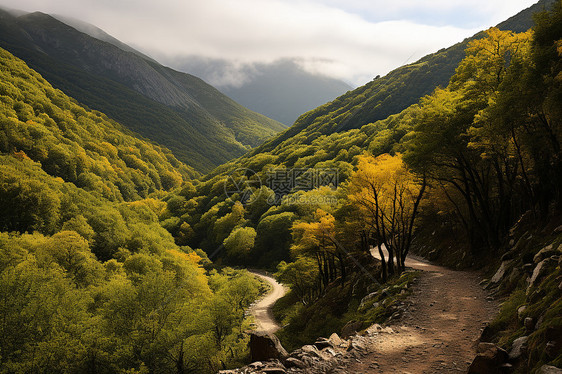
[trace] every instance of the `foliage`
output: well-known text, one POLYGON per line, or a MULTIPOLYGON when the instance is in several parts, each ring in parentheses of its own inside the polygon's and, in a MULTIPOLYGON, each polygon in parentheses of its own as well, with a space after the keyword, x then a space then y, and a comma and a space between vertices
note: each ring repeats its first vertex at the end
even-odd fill
MULTIPOLYGON (((156 198, 160 192, 180 186, 193 171, 175 159, 168 151, 134 136, 103 115, 85 110, 5 51, 0 50, 1 95, 0 170, 0 300, 0 372, 104 373, 145 372, 162 373, 215 372, 224 366, 237 365, 246 357, 247 337, 242 333, 249 325, 244 312, 260 293, 259 283, 250 273, 229 269, 208 273, 202 266, 210 263, 203 252, 176 245, 172 236, 160 223, 159 216, 167 205, 156 198)), ((232 204, 234 220, 225 219, 225 227, 237 222, 244 210, 240 204, 232 204)), ((188 194, 190 183, 185 183, 183 190, 188 194)))
MULTIPOLYGON (((0 152, 13 154, 19 158, 32 160, 40 163, 47 173, 113 201, 136 200, 156 191, 177 188, 185 179, 197 175, 194 171, 177 160, 168 150, 138 138, 102 114, 85 110, 60 91, 55 89, 39 75, 4 50, 0 50, 0 152)), ((3 195, 18 194, 17 190, 12 190, 3 195)), ((12 189, 19 188, 14 180, 12 189)), ((50 203, 36 201, 41 204, 50 203)))
POLYGON ((48 15, 38 12, 16 17, 0 9, 0 46, 23 60, 52 84, 88 107, 101 111, 133 131, 171 149, 176 157, 200 172, 209 171, 218 165, 243 154, 250 148, 258 145, 277 132, 283 130, 285 126, 260 114, 248 110, 196 77, 169 69, 136 52, 130 52, 80 32, 48 15))
POLYGON ((419 183, 415 177, 405 166, 400 155, 392 156, 385 154, 376 158, 366 155, 358 158, 358 170, 353 173, 349 186, 349 200, 360 212, 359 216, 364 226, 363 230, 365 235, 371 243, 377 246, 382 265, 382 278, 385 282, 388 274, 393 275, 396 270, 405 271, 405 260, 412 244, 414 225, 420 203, 426 187, 425 175, 419 183), (383 249, 389 253, 387 259, 383 249))

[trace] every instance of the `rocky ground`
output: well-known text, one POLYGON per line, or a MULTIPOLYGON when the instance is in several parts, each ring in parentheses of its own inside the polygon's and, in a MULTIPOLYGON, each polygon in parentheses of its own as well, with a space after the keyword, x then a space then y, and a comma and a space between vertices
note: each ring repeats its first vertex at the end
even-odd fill
MULTIPOLYGON (((411 297, 401 305, 399 317, 389 322, 387 326, 374 325, 346 339, 342 339, 335 333, 328 339, 320 339, 313 345, 307 345, 287 355, 283 353, 278 355, 277 360, 267 362, 258 361, 246 367, 222 373, 417 373, 453 373, 466 372, 476 353, 476 346, 483 327, 497 312, 498 305, 482 288, 479 273, 451 270, 430 264, 420 259, 412 258, 407 265, 423 271, 422 275, 414 287, 411 297)), ((271 341, 269 344, 274 352, 278 341, 271 341)), ((253 360, 261 358, 259 354, 253 360)))

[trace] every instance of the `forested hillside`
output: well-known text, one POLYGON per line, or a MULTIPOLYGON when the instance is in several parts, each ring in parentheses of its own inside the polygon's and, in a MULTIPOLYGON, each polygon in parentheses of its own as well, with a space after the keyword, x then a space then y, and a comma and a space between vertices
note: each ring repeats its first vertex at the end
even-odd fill
MULTIPOLYGON (((253 150, 250 155, 268 152, 276 153, 276 148, 283 150, 288 146, 295 143, 293 137, 297 136, 300 143, 308 145, 313 140, 320 136, 360 128, 365 125, 381 120, 398 113, 412 105, 417 103, 422 96, 429 94, 437 87, 446 85, 454 73, 456 68, 465 55, 465 49, 470 41, 484 36, 481 32, 474 36, 452 46, 426 56, 416 62, 399 67, 383 77, 377 77, 372 81, 300 116, 293 126, 262 146, 253 150)), ((510 30, 516 32, 525 32, 532 26, 532 14, 545 9, 552 5, 556 0, 541 0, 536 4, 496 26, 501 30, 510 30)))
POLYGON ((167 205, 158 199, 166 191, 180 186, 197 174, 174 157, 170 151, 138 137, 101 113, 89 111, 52 86, 23 62, 4 50, 0 50, 0 255, 0 372, 83 373, 127 373, 213 372, 244 357, 247 343, 241 332, 246 327, 245 310, 260 292, 260 283, 244 271, 203 269, 210 263, 203 252, 176 245, 172 236, 160 225, 159 215, 167 205))
MULTIPOLYGON (((407 66, 302 116, 295 126, 263 146, 200 177, 165 148, 141 138, 99 112, 81 106, 7 51, 0 50, 0 305, 0 372, 123 373, 209 373, 242 364, 248 356, 247 309, 264 287, 245 270, 233 270, 230 266, 266 268, 292 289, 274 308, 283 327, 278 333, 285 346, 293 348, 338 331, 352 320, 360 325, 381 322, 392 316, 395 304, 406 298, 416 273, 405 272, 407 256, 414 251, 455 267, 476 267, 494 275, 487 284, 508 301, 482 336, 506 349, 514 348, 516 339, 526 338, 525 351, 509 363, 517 373, 532 373, 544 364, 562 366, 562 294, 559 246, 562 239, 562 2, 558 0, 552 9, 538 13, 531 24, 529 10, 511 19, 519 32, 491 28, 470 41, 407 66), (434 78, 417 81, 423 71, 434 78), (444 80, 438 88, 433 80, 437 76, 444 80), (422 91, 410 91, 416 81, 422 91), (457 61, 448 53, 463 55, 457 61)), ((211 100, 214 91, 186 101, 166 90, 160 99, 190 105, 211 100)), ((66 27, 41 14, 31 14, 29 27, 66 27)), ((40 57, 53 68, 57 60, 30 48, 30 62, 40 57)), ((64 70, 63 79, 72 71, 98 89, 94 77, 77 70, 64 70)), ((173 75, 177 85, 191 84, 168 70, 153 66, 156 72, 173 75)), ((123 111, 135 111, 142 102, 117 102, 123 111)), ((48 33, 29 30, 42 38, 49 39, 48 33)))
POLYGON ((171 149, 178 158, 199 171, 207 171, 235 157, 239 156, 285 128, 282 124, 245 108, 238 104, 198 78, 172 70, 140 55, 83 33, 48 15, 39 12, 16 17, 0 9, 0 46, 22 59, 52 84, 88 107, 101 111, 130 129, 171 149))
MULTIPOLYGON (((357 314, 358 302, 353 286, 334 291, 357 271, 358 263, 367 268, 370 259, 369 248, 388 249, 389 255, 380 252, 383 260, 377 276, 381 283, 391 280, 404 269, 404 258, 414 249, 445 259, 455 266, 479 266, 496 262, 510 246, 510 229, 523 214, 532 215, 538 227, 560 215, 560 179, 562 175, 560 144, 562 133, 561 28, 562 4, 557 1, 553 11, 539 13, 532 31, 518 33, 492 28, 468 43, 465 54, 448 83, 397 114, 355 129, 334 132, 334 128, 346 122, 345 115, 316 117, 314 112, 301 116, 301 122, 309 116, 316 118, 318 126, 311 125, 300 131, 298 124, 276 139, 236 161, 218 168, 195 187, 190 186, 166 197, 167 209, 161 217, 163 224, 174 236, 177 242, 200 248, 228 263, 274 267, 279 261, 277 276, 293 288, 280 313, 288 327, 279 333, 290 346, 306 343, 320 335, 327 336, 357 314), (341 298, 328 308, 323 299, 330 294, 341 298)), ((522 373, 544 362, 560 362, 560 352, 544 356, 539 355, 548 342, 543 330, 534 331, 531 359, 521 365, 522 373)), ((350 94, 348 98, 363 106, 367 98, 350 94)), ((546 306, 548 316, 556 315, 559 305, 546 306)), ((333 106, 347 111, 335 101, 317 111, 333 106)), ((526 248, 537 253, 540 247, 526 248)), ((557 327, 558 319, 548 321, 557 327)))

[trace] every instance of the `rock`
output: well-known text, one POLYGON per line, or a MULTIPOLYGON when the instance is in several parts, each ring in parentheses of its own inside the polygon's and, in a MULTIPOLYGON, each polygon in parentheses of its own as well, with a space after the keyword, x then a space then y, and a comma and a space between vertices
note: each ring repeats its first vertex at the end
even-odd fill
POLYGON ((287 373, 285 369, 280 367, 268 367, 266 368, 261 370, 261 373, 266 374, 285 374, 287 373))
POLYGON ((306 354, 310 354, 318 356, 318 352, 319 352, 316 346, 312 345, 306 345, 301 348, 301 351, 306 354))
POLYGON ((547 273, 551 265, 557 264, 557 260, 555 261, 551 258, 546 258, 537 264, 537 265, 534 269, 528 285, 526 293, 529 294, 539 280, 541 280, 547 273))
POLYGON ((324 338, 320 338, 314 343, 314 347, 315 346, 320 350, 325 349, 323 348, 333 347, 333 344, 328 339, 324 338))
POLYGON ((538 264, 539 263, 545 259, 554 255, 559 254, 557 248, 553 248, 553 244, 551 244, 541 249, 533 258, 534 263, 538 264))
POLYGON ((263 332, 256 332, 250 332, 250 340, 249 344, 251 357, 251 361, 264 361, 272 359, 283 359, 288 357, 288 353, 282 346, 278 338, 274 334, 270 334, 263 332))
POLYGON ((379 296, 379 293, 377 292, 373 292, 369 294, 361 299, 360 306, 359 304, 358 310, 363 310, 367 305, 367 304, 375 299, 379 296))
POLYGON ((352 339, 347 349, 347 351, 361 351, 365 350, 365 348, 358 339, 352 339))
POLYGON ((286 367, 289 368, 295 368, 304 369, 308 367, 304 362, 298 359, 293 357, 288 357, 284 362, 286 367))
POLYGON ((533 332, 535 328, 535 324, 533 318, 530 317, 526 317, 524 320, 524 326, 527 333, 529 333, 533 332))
POLYGON ((249 364, 248 367, 254 370, 260 370, 266 367, 267 366, 263 363, 259 361, 257 361, 249 364))
POLYGON ((491 339, 493 335, 493 332, 489 326, 489 324, 486 324, 483 328, 480 336, 479 341, 484 342, 489 342, 491 339))
POLYGON ((381 325, 377 324, 373 324, 366 330, 367 334, 372 336, 373 335, 380 333, 382 330, 383 329, 381 325))
POLYGON ((537 373, 540 374, 562 374, 562 369, 553 366, 547 365, 543 365, 539 370, 537 373))
POLYGON ((525 336, 518 338, 513 341, 512 347, 509 353, 509 360, 513 362, 514 361, 518 360, 522 355, 526 354, 528 336, 525 336))
POLYGON ((501 367, 505 364, 508 358, 508 353, 504 350, 491 343, 479 343, 477 350, 477 355, 471 364, 468 370, 468 374, 490 374, 501 373, 502 371, 501 367))
POLYGON ((355 334, 363 328, 363 322, 359 321, 350 321, 342 328, 341 332, 341 336, 345 339, 346 339, 355 334))
POLYGON ((554 233, 561 233, 562 231, 562 225, 558 226, 558 227, 554 229, 554 233))
POLYGON ((521 322, 525 321, 524 320, 523 316, 527 309, 527 306, 525 305, 521 306, 517 309, 518 320, 521 322))
POLYGON ((492 278, 491 279, 488 288, 497 284, 502 280, 506 273, 510 264, 512 263, 512 260, 508 260, 502 262, 499 268, 492 278))
POLYGON ((333 357, 342 354, 336 351, 332 348, 328 347, 330 348, 326 348, 320 352, 323 353, 327 353, 333 357))
POLYGON ((332 346, 338 347, 342 346, 344 343, 344 341, 335 333, 333 333, 329 338, 328 340, 334 345, 332 346))

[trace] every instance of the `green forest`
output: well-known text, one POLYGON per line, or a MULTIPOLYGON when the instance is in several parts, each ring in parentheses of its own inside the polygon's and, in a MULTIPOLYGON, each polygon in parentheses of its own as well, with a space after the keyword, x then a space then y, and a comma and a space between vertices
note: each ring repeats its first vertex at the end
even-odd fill
POLYGON ((8 373, 48 372, 53 373, 164 373, 213 372, 245 356, 247 338, 240 333, 246 328, 245 310, 264 287, 245 271, 226 268, 215 270, 206 267, 210 262, 202 251, 176 245, 172 236, 160 225, 159 216, 166 206, 160 199, 166 192, 186 184, 197 173, 174 157, 170 151, 134 135, 101 113, 88 111, 48 83, 20 60, 1 49, 0 98, 1 103, 0 222, 0 295, 2 320, 0 324, 0 371, 8 373))
MULTIPOLYGON (((388 301, 400 300, 402 286, 414 281, 415 274, 405 271, 405 258, 412 252, 436 258, 452 267, 492 269, 510 248, 514 230, 526 216, 532 231, 559 221, 562 213, 562 1, 551 10, 537 13, 530 31, 517 32, 492 28, 467 42, 464 56, 448 81, 401 111, 377 112, 365 95, 366 86, 302 116, 293 127, 243 156, 202 175, 176 158, 171 151, 136 134, 99 112, 89 110, 53 86, 24 62, 0 48, 0 310, 0 372, 113 373, 210 373, 248 363, 248 307, 268 289, 245 268, 267 269, 291 289, 273 309, 284 328, 277 334, 289 350, 340 330, 348 321, 383 322, 391 312, 384 304, 365 313, 362 296, 384 288, 388 301), (381 253, 381 262, 371 257, 371 247, 381 253), (382 118, 356 128, 374 115, 382 118)), ((557 263, 534 293, 525 294, 523 277, 503 290, 508 301, 490 328, 499 344, 509 344, 525 332, 512 318, 521 304, 528 304, 527 316, 548 316, 548 322, 529 336, 529 361, 519 370, 530 372, 543 364, 562 365, 562 351, 554 357, 546 356, 547 331, 562 329, 562 300, 558 286, 562 271, 557 263)), ((532 258, 536 248, 529 237, 516 245, 532 258)), ((425 59, 406 68, 421 74, 431 67, 425 59)), ((562 237, 544 238, 560 245, 562 237)))

